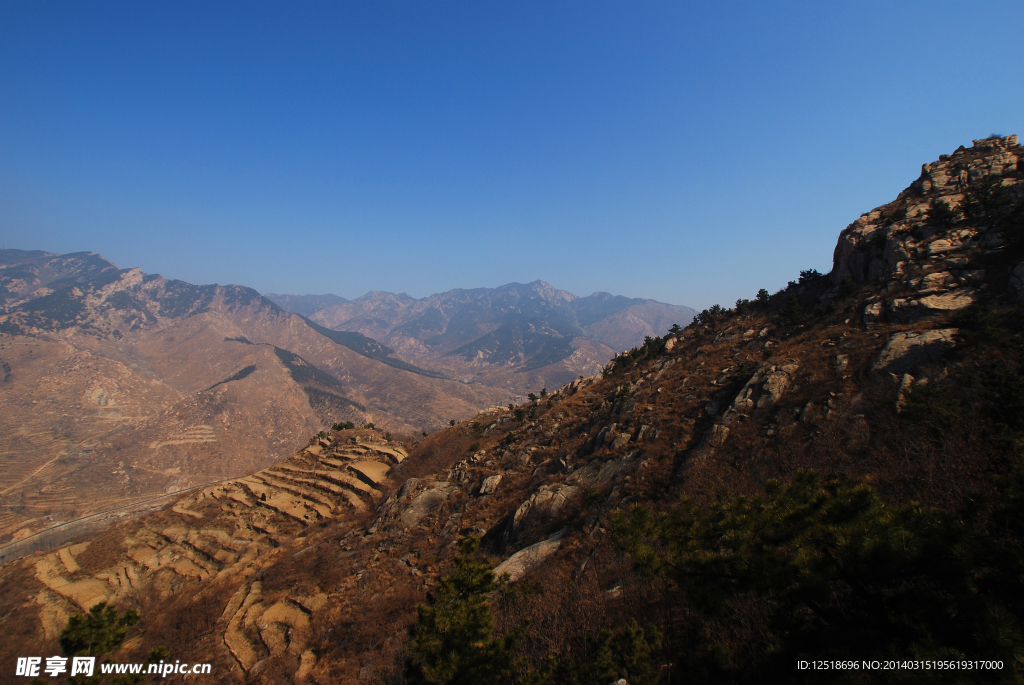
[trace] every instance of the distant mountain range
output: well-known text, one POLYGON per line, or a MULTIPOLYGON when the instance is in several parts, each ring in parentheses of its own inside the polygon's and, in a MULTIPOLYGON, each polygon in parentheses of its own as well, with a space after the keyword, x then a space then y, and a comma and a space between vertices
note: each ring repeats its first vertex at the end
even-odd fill
POLYGON ((0 488, 0 539, 37 530, 48 516, 57 521, 128 503, 156 494, 251 472, 278 460, 284 451, 337 421, 373 422, 385 430, 407 435, 435 429, 492 404, 508 402, 509 392, 445 378, 443 373, 422 369, 394 356, 389 349, 357 332, 334 331, 285 311, 252 289, 243 286, 195 285, 118 267, 98 254, 87 252, 62 255, 38 251, 4 250, 0 252, 0 488))
POLYGON ((544 386, 556 387, 581 375, 591 375, 601 369, 615 352, 641 345, 645 336, 663 335, 672 324, 687 325, 695 314, 693 308, 599 292, 582 298, 540 280, 527 284, 511 283, 497 288, 457 289, 419 299, 403 294, 374 291, 352 301, 331 294, 298 296, 267 293, 267 299, 328 329, 360 334, 384 345, 389 353, 410 363, 465 380, 473 380, 519 392, 544 386))

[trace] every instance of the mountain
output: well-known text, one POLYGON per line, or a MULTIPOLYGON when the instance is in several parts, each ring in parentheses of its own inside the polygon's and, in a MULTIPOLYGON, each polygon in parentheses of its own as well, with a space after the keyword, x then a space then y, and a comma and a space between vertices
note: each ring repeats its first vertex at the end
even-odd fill
POLYGON ((22 537, 54 524, 107 509, 128 506, 149 497, 247 473, 274 462, 301 437, 339 421, 370 422, 402 435, 433 429, 494 403, 507 401, 507 393, 447 379, 392 358, 386 349, 358 334, 329 331, 286 312, 251 289, 240 286, 196 285, 144 273, 139 269, 121 269, 95 253, 56 254, 5 250, 0 256, 0 365, 2 369, 0 427, 0 540, 22 537))
POLYGON ((523 394, 545 386, 556 387, 582 375, 595 374, 614 352, 642 345, 645 337, 662 335, 673 324, 686 325, 696 312, 686 307, 598 292, 581 298, 540 280, 525 285, 514 283, 495 288, 458 289, 418 299, 402 294, 374 291, 352 301, 334 302, 307 314, 311 308, 336 296, 295 296, 267 294, 278 305, 333 330, 359 333, 386 345, 398 357, 456 378, 476 381, 523 394))
POLYGON ((104 600, 141 611, 141 621, 111 660, 140 663, 154 646, 164 645, 177 663, 211 663, 211 682, 412 683, 431 653, 470 683, 513 651, 521 670, 541 669, 540 683, 725 683, 835 682, 834 663, 859 683, 924 678, 938 682, 1019 680, 1020 624, 1024 617, 1024 332, 1024 185, 1017 136, 979 140, 930 165, 893 201, 863 215, 840 233, 830 274, 805 271, 785 289, 731 310, 704 310, 681 334, 662 336, 611 360, 600 375, 568 383, 537 401, 489 410, 418 440, 397 444, 370 430, 342 430, 296 442, 288 457, 247 477, 191 491, 168 509, 127 520, 108 533, 60 542, 0 566, 0 616, 9 628, 1 659, 60 653, 56 636, 70 617, 104 600), (480 566, 508 575, 506 586, 494 592, 480 566), (460 537, 479 540, 479 555, 458 558, 460 537), (829 671, 799 668, 824 656, 829 671))
POLYGON ((267 293, 266 297, 287 311, 308 317, 327 307, 342 304, 346 304, 350 301, 332 294, 318 295, 301 295, 303 296, 281 294, 267 293))

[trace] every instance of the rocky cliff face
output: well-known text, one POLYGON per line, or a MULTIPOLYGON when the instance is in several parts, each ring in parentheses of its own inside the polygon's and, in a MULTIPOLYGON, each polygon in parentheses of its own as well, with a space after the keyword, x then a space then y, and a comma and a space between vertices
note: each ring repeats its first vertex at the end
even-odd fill
MULTIPOLYGON (((736 674, 773 648, 775 625, 763 618, 774 602, 731 602, 714 622, 698 622, 698 608, 666 584, 638 573, 610 534, 612 513, 640 504, 662 512, 684 497, 709 513, 725 497, 765 497, 769 478, 790 479, 807 467, 847 483, 868 485, 888 506, 957 509, 972 492, 970 516, 1018 461, 1024 433, 1022 302, 1010 277, 1019 262, 1018 171, 1001 160, 1018 149, 1014 137, 983 141, 940 164, 966 164, 966 201, 934 190, 939 166, 889 204, 864 216, 841 234, 832 275, 806 278, 763 302, 700 319, 678 336, 653 341, 634 353, 618 356, 597 376, 575 380, 536 402, 486 411, 407 446, 408 459, 387 454, 395 445, 351 443, 346 430, 253 477, 193 493, 169 511, 142 518, 90 543, 0 566, 0 610, 6 623, 16 626, 3 657, 24 653, 25 645, 50 645, 62 619, 102 594, 142 609, 144 617, 132 640, 115 658, 132 662, 155 644, 167 644, 176 659, 212 662, 218 682, 401 682, 403 647, 416 606, 449 570, 458 536, 478 535, 490 560, 519 585, 492 601, 502 632, 532 620, 522 656, 538 667, 550 653, 563 661, 581 657, 606 629, 621 637, 632 619, 664 635, 663 674, 715 640, 730 651, 712 650, 709 671, 686 673, 715 683, 714 673, 736 674), (942 308, 922 305, 905 317, 893 303, 969 291, 974 305, 942 308), (936 199, 954 200, 963 213, 944 213, 936 199), (370 466, 347 449, 377 450, 370 466), (921 287, 931 274, 944 274, 943 286, 921 287), (137 594, 117 590, 141 578, 137 594), (355 477, 374 493, 351 489, 355 477)), ((835 580, 836 595, 857 593, 835 580)), ((1019 534, 1005 548, 1019 548, 1019 534)))
POLYGON ((1006 260, 1021 257, 1007 246, 1019 218, 1010 211, 1019 202, 1024 191, 1018 172, 1018 158, 1024 152, 1015 136, 975 140, 971 148, 961 147, 956 151, 922 167, 922 176, 890 203, 861 216, 841 233, 834 255, 831 296, 836 295, 845 279, 878 285, 880 291, 869 300, 863 314, 866 324, 880 321, 909 322, 961 310, 978 301, 980 290, 988 287, 994 270, 999 272, 996 286, 1011 285, 1019 294, 1021 265, 1006 260))

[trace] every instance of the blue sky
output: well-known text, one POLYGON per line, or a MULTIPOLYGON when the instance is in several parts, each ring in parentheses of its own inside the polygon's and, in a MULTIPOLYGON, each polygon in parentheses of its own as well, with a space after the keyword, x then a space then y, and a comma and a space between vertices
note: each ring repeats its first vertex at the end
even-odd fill
POLYGON ((542 279, 583 296, 597 290, 701 307, 779 288, 805 267, 829 271, 837 233, 858 215, 890 200, 919 175, 921 164, 992 133, 1021 133, 1024 2, 737 3, 471 2, 195 2, 133 3, 1 2, 0 7, 0 239, 5 246, 61 252, 92 250, 121 265, 198 283, 243 283, 263 292, 361 294, 374 289, 414 294, 542 279))

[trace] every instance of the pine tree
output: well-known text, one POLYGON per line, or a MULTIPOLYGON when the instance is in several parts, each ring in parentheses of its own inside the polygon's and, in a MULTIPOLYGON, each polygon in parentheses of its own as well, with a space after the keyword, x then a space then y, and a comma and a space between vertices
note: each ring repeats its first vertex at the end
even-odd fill
POLYGON ((493 637, 493 616, 486 595, 500 588, 505 580, 495 578, 489 563, 476 561, 479 543, 477 538, 460 539, 454 574, 442 578, 436 592, 429 594, 426 603, 417 607, 417 623, 411 627, 405 672, 408 682, 420 685, 474 685, 481 683, 519 685, 539 681, 541 674, 527 669, 522 660, 515 657, 514 652, 526 635, 525 624, 502 638, 493 637))
POLYGON ((59 637, 59 642, 64 653, 69 656, 98 656, 103 655, 119 647, 126 637, 128 627, 136 625, 140 619, 139 614, 131 609, 119 615, 115 607, 100 603, 91 608, 87 614, 71 616, 66 627, 59 637))
MULTIPOLYGON (((781 682, 792 680, 794 662, 801 659, 994 659, 1007 663, 1005 672, 985 674, 996 682, 1015 682, 1024 672, 1024 642, 1019 621, 1024 614, 1024 553, 992 536, 967 513, 930 510, 915 504, 901 508, 887 507, 868 485, 843 486, 835 480, 823 484, 814 472, 803 471, 786 484, 769 480, 767 496, 720 501, 706 511, 687 499, 670 512, 659 516, 641 506, 613 518, 612 530, 616 540, 642 571, 671 579, 682 592, 698 622, 723 625, 737 602, 747 602, 763 611, 757 629, 763 643, 738 655, 704 633, 675 660, 693 674, 704 673, 708 680, 781 682)), ((994 518, 1007 530, 1024 519, 1024 470, 1005 480, 992 506, 994 518)))

